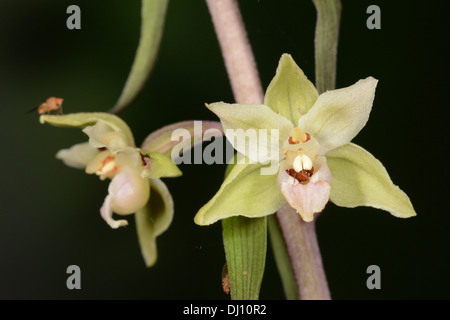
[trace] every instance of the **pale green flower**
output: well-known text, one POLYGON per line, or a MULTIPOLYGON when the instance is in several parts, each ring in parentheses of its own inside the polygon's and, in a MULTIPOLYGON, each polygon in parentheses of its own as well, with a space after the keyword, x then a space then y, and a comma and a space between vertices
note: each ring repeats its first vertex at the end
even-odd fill
POLYGON ((173 201, 167 187, 159 178, 180 176, 181 172, 168 156, 152 150, 145 145, 141 148, 136 147, 132 133, 128 126, 121 119, 114 115, 105 113, 78 113, 69 115, 55 116, 45 115, 40 118, 41 124, 46 122, 55 126, 83 128, 83 132, 88 136, 89 142, 77 144, 68 149, 60 150, 55 156, 69 166, 85 170, 89 174, 97 174, 102 180, 111 179, 106 197, 100 210, 102 218, 114 229, 128 224, 127 220, 123 219, 117 220, 113 219, 113 213, 124 216, 135 213, 137 229, 142 252, 147 265, 152 266, 156 260, 156 237, 168 228, 173 218, 173 201))
POLYGON ((319 95, 316 89, 289 55, 285 54, 281 58, 276 75, 268 87, 265 97, 264 105, 251 105, 229 104, 221 102, 206 105, 221 119, 227 138, 236 150, 247 157, 245 163, 237 163, 230 171, 216 195, 200 209, 195 218, 197 224, 208 225, 221 219, 239 215, 250 217, 260 217, 274 213, 286 203, 295 209, 305 221, 312 221, 315 214, 322 211, 329 200, 339 206, 348 207, 369 206, 385 210, 398 217, 410 217, 416 215, 408 196, 393 184, 384 166, 366 150, 350 142, 367 123, 371 109, 378 80, 370 77, 359 81, 350 87, 325 92, 319 95), (267 139, 272 145, 270 155, 253 152, 249 143, 237 143, 234 135, 228 134, 229 129, 245 131, 254 130, 260 138, 261 132, 268 133, 267 139), (277 162, 277 174, 266 175, 259 169, 268 169, 267 161, 277 162))

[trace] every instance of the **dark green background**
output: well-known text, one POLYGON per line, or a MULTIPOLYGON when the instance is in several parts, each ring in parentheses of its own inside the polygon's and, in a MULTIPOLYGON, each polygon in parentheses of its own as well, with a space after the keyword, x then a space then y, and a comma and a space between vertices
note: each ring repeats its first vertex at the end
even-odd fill
MULTIPOLYGON (((24 113, 50 96, 64 97, 64 113, 108 110, 118 98, 133 60, 139 33, 140 1, 8 1, 0 1, 1 208, 0 213, 0 299, 227 299, 221 288, 221 271, 224 259, 220 222, 206 228, 193 224, 194 213, 219 189, 224 170, 224 165, 182 165, 183 178, 165 179, 175 201, 175 217, 170 229, 158 239, 159 261, 155 267, 147 270, 140 255, 133 218, 127 228, 112 231, 100 217, 99 209, 107 192, 107 183, 64 165, 53 157, 58 150, 86 139, 80 131, 40 125, 37 114, 24 113), (66 29, 66 8, 71 4, 79 4, 82 16, 82 30, 66 29), (72 264, 80 265, 82 290, 69 291, 66 287, 66 267, 72 264)), ((443 1, 344 1, 338 59, 337 87, 345 87, 368 75, 380 79, 369 123, 354 140, 382 161, 393 179, 410 197, 419 216, 407 220, 395 218, 385 212, 369 208, 345 209, 329 204, 317 223, 317 230, 332 297, 336 299, 448 299, 450 282, 448 182, 448 101, 443 91, 448 89, 448 19, 443 1), (366 9, 372 3, 381 7, 382 30, 368 30, 366 9), (381 290, 366 289, 367 267, 373 263, 381 267, 381 290)), ((217 119, 204 106, 205 102, 234 101, 205 2, 200 0, 171 0, 160 54, 152 77, 133 106, 120 115, 131 126, 137 142, 141 142, 147 134, 164 125, 187 119, 217 119)), ((270 83, 282 52, 289 52, 310 79, 314 79, 314 45, 315 10, 311 1, 241 0, 240 4, 264 88, 270 83)), ((283 294, 272 256, 269 252, 261 295, 262 299, 283 299, 283 294)))

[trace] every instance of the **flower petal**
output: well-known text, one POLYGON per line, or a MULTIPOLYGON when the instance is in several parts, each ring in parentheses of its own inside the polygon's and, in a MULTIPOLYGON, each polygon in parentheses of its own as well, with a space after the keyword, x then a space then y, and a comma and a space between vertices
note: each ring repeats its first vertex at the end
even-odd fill
MULTIPOLYGON (((332 178, 328 167, 324 160, 321 165, 316 167, 319 169, 314 174, 309 182, 305 184, 300 183, 296 179, 289 175, 284 170, 280 170, 277 181, 279 187, 282 193, 291 207, 295 209, 300 215, 304 221, 308 222, 313 221, 315 213, 321 212, 324 208, 329 199, 330 193, 330 185, 332 178)), ((317 164, 320 160, 319 156, 315 164, 317 164)))
POLYGON ((366 150, 357 145, 351 143, 333 150, 327 154, 327 161, 333 176, 330 199, 337 205, 344 207, 368 206, 388 211, 394 216, 403 218, 415 216, 416 214, 412 205, 407 195, 398 187, 394 185, 382 163, 366 150))
MULTIPOLYGON (((199 210, 194 219, 195 223, 199 225, 210 225, 218 220, 234 216, 259 217, 265 216, 273 213, 286 203, 276 184, 276 175, 261 175, 261 168, 266 167, 261 164, 241 164, 237 163, 230 171, 216 195, 205 205, 199 210)), ((248 158, 245 163, 248 163, 248 158)))
POLYGON ((321 94, 314 105, 308 113, 300 118, 298 126, 318 140, 321 146, 320 154, 324 155, 328 151, 348 143, 354 138, 365 125, 369 117, 375 93, 376 86, 378 81, 372 77, 368 77, 347 88, 329 91, 321 94))
POLYGON ((289 54, 283 54, 280 60, 275 76, 268 87, 265 95, 264 104, 270 107, 276 113, 290 120, 296 126, 300 116, 307 113, 313 105, 319 96, 317 91, 313 84, 308 79, 289 54))
POLYGON ((89 136, 89 143, 95 148, 106 148, 113 153, 120 151, 128 146, 127 141, 125 134, 121 131, 117 131, 115 130, 105 122, 103 120, 99 120, 95 125, 86 127, 82 131, 89 136))
POLYGON ((116 228, 127 224, 123 220, 115 221, 112 217, 112 213, 114 212, 121 215, 126 215, 131 214, 143 208, 148 201, 150 194, 149 179, 142 178, 138 170, 132 167, 124 166, 112 180, 108 189, 109 194, 105 199, 104 203, 101 209, 101 215, 112 228, 116 228))
POLYGON ((174 206, 172 198, 165 184, 160 179, 150 179, 151 192, 151 196, 146 206, 136 212, 135 216, 138 238, 142 254, 147 267, 150 267, 154 265, 157 259, 157 255, 156 238, 169 228, 173 218, 174 206))
POLYGON ((56 154, 56 158, 63 161, 67 165, 79 169, 85 169, 89 162, 97 155, 99 151, 88 143, 81 143, 72 146, 68 149, 62 149, 56 154))
POLYGON ((113 219, 113 212, 110 205, 111 200, 111 196, 109 194, 105 199, 103 204, 100 210, 102 218, 106 221, 111 228, 116 229, 120 227, 128 225, 128 224, 127 220, 117 220, 113 219))
MULTIPOLYGON (((172 137, 174 132, 179 129, 186 130, 191 138, 191 140, 185 142, 193 148, 197 143, 201 143, 203 139, 209 139, 209 133, 221 133, 223 136, 223 131, 221 123, 217 121, 182 121, 164 127, 155 131, 148 135, 142 144, 141 149, 144 153, 158 152, 170 157, 173 147, 180 144, 179 140, 173 140, 172 137)), ((184 151, 190 150, 188 148, 183 146, 184 151)))
POLYGON ((54 126, 61 127, 83 128, 94 125, 100 120, 104 121, 107 125, 111 127, 113 130, 123 132, 124 136, 126 137, 127 145, 131 146, 135 146, 134 139, 131 131, 127 124, 121 119, 115 115, 108 113, 95 112, 91 113, 77 113, 62 115, 42 115, 40 118, 40 123, 48 123, 54 126))
POLYGON ((206 106, 220 118, 226 137, 235 149, 255 162, 265 162, 271 160, 278 160, 279 156, 279 149, 288 138, 293 128, 293 124, 286 118, 273 112, 270 108, 264 105, 250 105, 230 104, 219 102, 206 106), (267 141, 269 144, 270 150, 267 149, 267 141))
POLYGON ((177 177, 182 175, 182 173, 175 163, 173 162, 171 158, 163 154, 157 152, 153 152, 149 154, 150 159, 149 162, 149 168, 147 171, 146 177, 156 179, 163 177, 177 177))

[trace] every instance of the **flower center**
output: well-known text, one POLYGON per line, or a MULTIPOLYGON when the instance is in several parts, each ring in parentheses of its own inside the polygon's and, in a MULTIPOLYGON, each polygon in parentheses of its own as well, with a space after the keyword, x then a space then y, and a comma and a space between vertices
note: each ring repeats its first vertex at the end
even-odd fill
POLYGON ((145 155, 141 153, 139 153, 141 158, 141 160, 143 167, 144 167, 148 169, 150 168, 150 157, 147 155, 145 155))
POLYGON ((297 172, 299 172, 303 170, 310 170, 313 168, 313 164, 312 161, 307 155, 303 154, 298 154, 300 155, 297 155, 293 162, 293 169, 297 172))
POLYGON ((317 156, 317 152, 319 149, 319 143, 301 128, 295 127, 291 133, 288 140, 284 145, 282 151, 285 158, 281 167, 283 169, 300 183, 305 184, 309 182, 315 170, 313 165, 317 156))
POLYGON ((311 136, 300 128, 296 127, 292 131, 288 141, 290 143, 288 144, 293 144, 304 143, 310 140, 311 136))
POLYGON ((116 164, 114 156, 110 155, 111 156, 108 156, 104 159, 102 164, 100 168, 97 170, 96 174, 101 176, 102 175, 114 174, 117 170, 118 169, 118 165, 116 164))

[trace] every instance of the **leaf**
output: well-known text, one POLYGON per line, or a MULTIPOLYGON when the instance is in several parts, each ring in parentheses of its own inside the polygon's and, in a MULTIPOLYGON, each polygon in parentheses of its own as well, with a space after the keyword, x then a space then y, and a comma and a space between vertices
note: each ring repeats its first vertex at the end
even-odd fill
POLYGON ((147 204, 144 208, 135 213, 137 232, 139 242, 141 250, 146 266, 149 267, 153 266, 156 262, 157 258, 156 238, 169 228, 173 218, 174 206, 172 198, 165 184, 160 179, 151 179, 150 182, 151 189, 149 202, 147 204))
POLYGON ((398 186, 394 185, 382 163, 366 150, 356 144, 350 143, 333 150, 327 154, 327 163, 332 173, 333 179, 331 185, 331 191, 330 200, 339 206, 352 208, 358 206, 368 206, 388 211, 394 216, 404 218, 415 216, 416 214, 408 197, 398 186))
POLYGON ((168 0, 142 0, 141 15, 141 31, 139 43, 131 70, 121 95, 115 105, 110 111, 112 113, 118 113, 130 104, 136 97, 143 87, 152 70, 155 63, 161 40, 164 27, 166 13, 168 4, 168 0))
POLYGON ((318 92, 321 93, 335 88, 337 52, 339 32, 339 28, 341 13, 341 4, 340 0, 313 0, 317 10, 317 19, 315 37, 315 63, 316 85, 318 92))
POLYGON ((275 76, 268 87, 265 95, 264 104, 270 107, 276 113, 290 120, 295 127, 301 115, 307 113, 319 96, 315 87, 308 79, 289 54, 283 54, 280 60, 275 76))
POLYGON ((248 217, 262 217, 273 213, 281 207, 286 202, 276 183, 277 175, 261 175, 261 169, 266 165, 258 164, 248 164, 249 159, 245 158, 245 164, 237 163, 231 170, 219 190, 213 198, 199 210, 194 219, 195 223, 199 225, 209 225, 221 219, 227 218, 240 215, 248 217))
POLYGON ((127 145, 131 146, 135 146, 134 138, 130 129, 126 123, 121 119, 117 116, 112 114, 106 113, 98 113, 95 112, 91 113, 75 113, 63 115, 42 115, 40 118, 40 123, 44 124, 45 123, 58 127, 83 128, 94 125, 100 120, 104 121, 106 124, 116 131, 122 132, 125 136, 127 145))
POLYGON ((372 108, 376 87, 378 80, 370 77, 359 81, 353 85, 342 89, 328 91, 320 95, 313 107, 308 113, 300 118, 299 123, 299 127, 316 139, 320 144, 321 148, 318 153, 322 155, 328 151, 348 143, 357 135, 367 122, 372 108))
POLYGON ((223 231, 223 235, 228 271, 230 282, 231 298, 234 300, 258 300, 259 294, 264 272, 267 246, 267 217, 259 218, 231 217, 222 221, 223 231))

